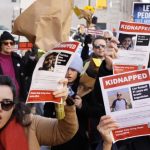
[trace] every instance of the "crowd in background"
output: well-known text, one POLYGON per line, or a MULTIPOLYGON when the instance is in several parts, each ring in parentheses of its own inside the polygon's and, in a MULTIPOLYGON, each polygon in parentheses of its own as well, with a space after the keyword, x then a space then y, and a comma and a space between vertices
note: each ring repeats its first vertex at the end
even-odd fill
MULTIPOLYGON (((65 133, 59 129, 61 138, 58 138, 57 142, 50 140, 49 147, 41 147, 42 150, 46 149, 57 150, 70 150, 68 149, 77 150, 137 150, 148 150, 150 147, 150 139, 147 135, 146 137, 135 138, 128 140, 120 141, 113 145, 110 135, 110 131, 114 129, 118 128, 118 124, 111 117, 106 115, 105 112, 104 103, 98 78, 105 76, 112 75, 112 62, 115 57, 116 59, 116 53, 118 52, 119 48, 123 47, 128 50, 132 47, 132 42, 130 37, 121 40, 121 47, 119 42, 112 32, 108 30, 104 30, 102 35, 96 35, 87 34, 86 31, 85 25, 81 24, 78 27, 76 32, 72 36, 72 40, 78 41, 81 43, 80 50, 79 54, 76 54, 67 71, 66 76, 68 80, 67 86, 69 90, 68 94, 68 98, 71 99, 72 105, 75 106, 79 126, 77 131, 69 134, 68 136, 67 130, 71 132, 70 130, 75 130, 75 116, 67 121, 73 122, 65 126, 65 122, 69 117, 67 116, 62 124, 64 123, 66 133, 65 133), (68 125, 73 126, 68 128, 68 125)), ((19 100, 24 103, 28 94, 31 82, 33 71, 37 62, 39 58, 39 50, 35 47, 31 50, 27 51, 25 55, 21 57, 14 52, 13 51, 13 46, 15 42, 13 36, 7 32, 3 32, 0 38, 0 75, 9 76, 12 80, 15 85, 16 89, 16 93, 19 100)), ((30 112, 42 116, 49 118, 56 118, 55 104, 51 103, 44 103, 42 104, 35 104, 29 105, 30 112)), ((45 135, 46 137, 51 139, 56 137, 52 130, 50 130, 51 137, 45 135)), ((95 25, 94 21, 90 28, 97 30, 96 23, 95 25)), ((48 142, 41 141, 40 145, 46 145, 48 142)), ((3 102, 0 101, 2 110, 3 108, 3 102)), ((26 146, 26 141, 22 144, 26 146)), ((42 138, 43 136, 38 138, 42 138)), ((1 82, 0 85, 1 88, 1 82)), ((1 99, 1 93, 0 96, 1 99)))

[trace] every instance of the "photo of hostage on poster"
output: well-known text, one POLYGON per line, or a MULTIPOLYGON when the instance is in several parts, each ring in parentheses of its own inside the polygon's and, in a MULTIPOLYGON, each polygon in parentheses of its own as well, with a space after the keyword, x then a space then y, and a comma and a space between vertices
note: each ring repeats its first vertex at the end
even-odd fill
POLYGON ((126 50, 143 51, 149 51, 150 53, 150 24, 139 23, 135 22, 129 22, 121 21, 119 27, 118 34, 117 36, 120 43, 118 46, 120 49, 126 50))
POLYGON ((120 44, 118 45, 120 49, 129 50, 133 50, 134 48, 136 35, 134 34, 124 34, 120 33, 119 36, 119 38, 120 44))
POLYGON ((112 91, 108 92, 108 96, 110 105, 111 112, 120 111, 132 108, 131 102, 128 91, 128 88, 124 88, 126 89, 121 89, 116 91, 112 91))
POLYGON ((129 22, 127 22, 121 21, 119 26, 118 39, 120 43, 118 45, 119 49, 120 49, 117 54, 117 56, 113 61, 113 74, 116 74, 130 71, 137 70, 146 69, 148 66, 149 57, 150 49, 150 25, 141 23, 129 22))
POLYGON ((52 94, 52 92, 61 88, 59 82, 61 79, 65 78, 66 73, 69 66, 78 48, 79 44, 79 42, 63 42, 56 47, 51 50, 50 50, 43 55, 42 56, 39 60, 37 64, 33 73, 31 85, 27 100, 27 103, 44 102, 50 102, 59 103, 61 102, 61 98, 54 98, 52 94))
POLYGON ((146 69, 144 70, 140 70, 114 75, 99 78, 102 91, 102 92, 106 114, 111 116, 116 121, 119 126, 119 128, 111 132, 113 142, 130 138, 135 137, 150 135, 150 127, 149 129, 150 119, 149 115, 150 113, 150 69, 146 69))
POLYGON ((57 52, 53 52, 49 54, 45 57, 42 67, 39 68, 39 70, 45 70, 54 72, 56 59, 58 54, 57 52))

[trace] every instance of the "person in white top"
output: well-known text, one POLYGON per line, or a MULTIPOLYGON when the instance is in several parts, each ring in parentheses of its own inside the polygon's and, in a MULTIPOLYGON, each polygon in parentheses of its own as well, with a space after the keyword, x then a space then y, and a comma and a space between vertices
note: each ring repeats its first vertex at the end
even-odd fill
POLYGON ((126 99, 123 98, 121 93, 119 92, 117 92, 117 99, 114 100, 111 107, 112 111, 119 111, 127 109, 128 104, 127 103, 126 99))

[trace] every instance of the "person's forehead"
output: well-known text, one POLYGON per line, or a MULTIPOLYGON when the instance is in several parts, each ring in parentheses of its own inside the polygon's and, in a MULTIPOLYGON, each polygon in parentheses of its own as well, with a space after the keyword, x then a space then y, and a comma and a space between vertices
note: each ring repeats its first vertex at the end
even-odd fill
POLYGON ((117 95, 123 95, 121 93, 117 93, 117 95))
POLYGON ((5 98, 9 99, 13 99, 13 95, 12 91, 10 87, 6 85, 0 85, 0 101, 5 98))
POLYGON ((125 40, 131 40, 131 37, 126 37, 125 40))
POLYGON ((110 33, 108 32, 104 32, 104 37, 111 37, 110 33))
POLYGON ((14 42, 11 40, 4 40, 1 42, 14 42))
POLYGON ((57 56, 53 55, 49 55, 49 56, 46 57, 48 58, 55 58, 57 56))
POLYGON ((96 40, 95 40, 94 44, 105 44, 106 46, 106 41, 103 39, 98 39, 96 40))

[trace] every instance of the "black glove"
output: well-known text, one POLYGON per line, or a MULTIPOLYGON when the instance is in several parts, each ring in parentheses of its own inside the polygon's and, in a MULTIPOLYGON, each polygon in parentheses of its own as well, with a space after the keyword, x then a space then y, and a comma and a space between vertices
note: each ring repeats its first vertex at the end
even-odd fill
POLYGON ((38 48, 33 47, 31 51, 30 57, 31 56, 37 56, 38 52, 38 48))

